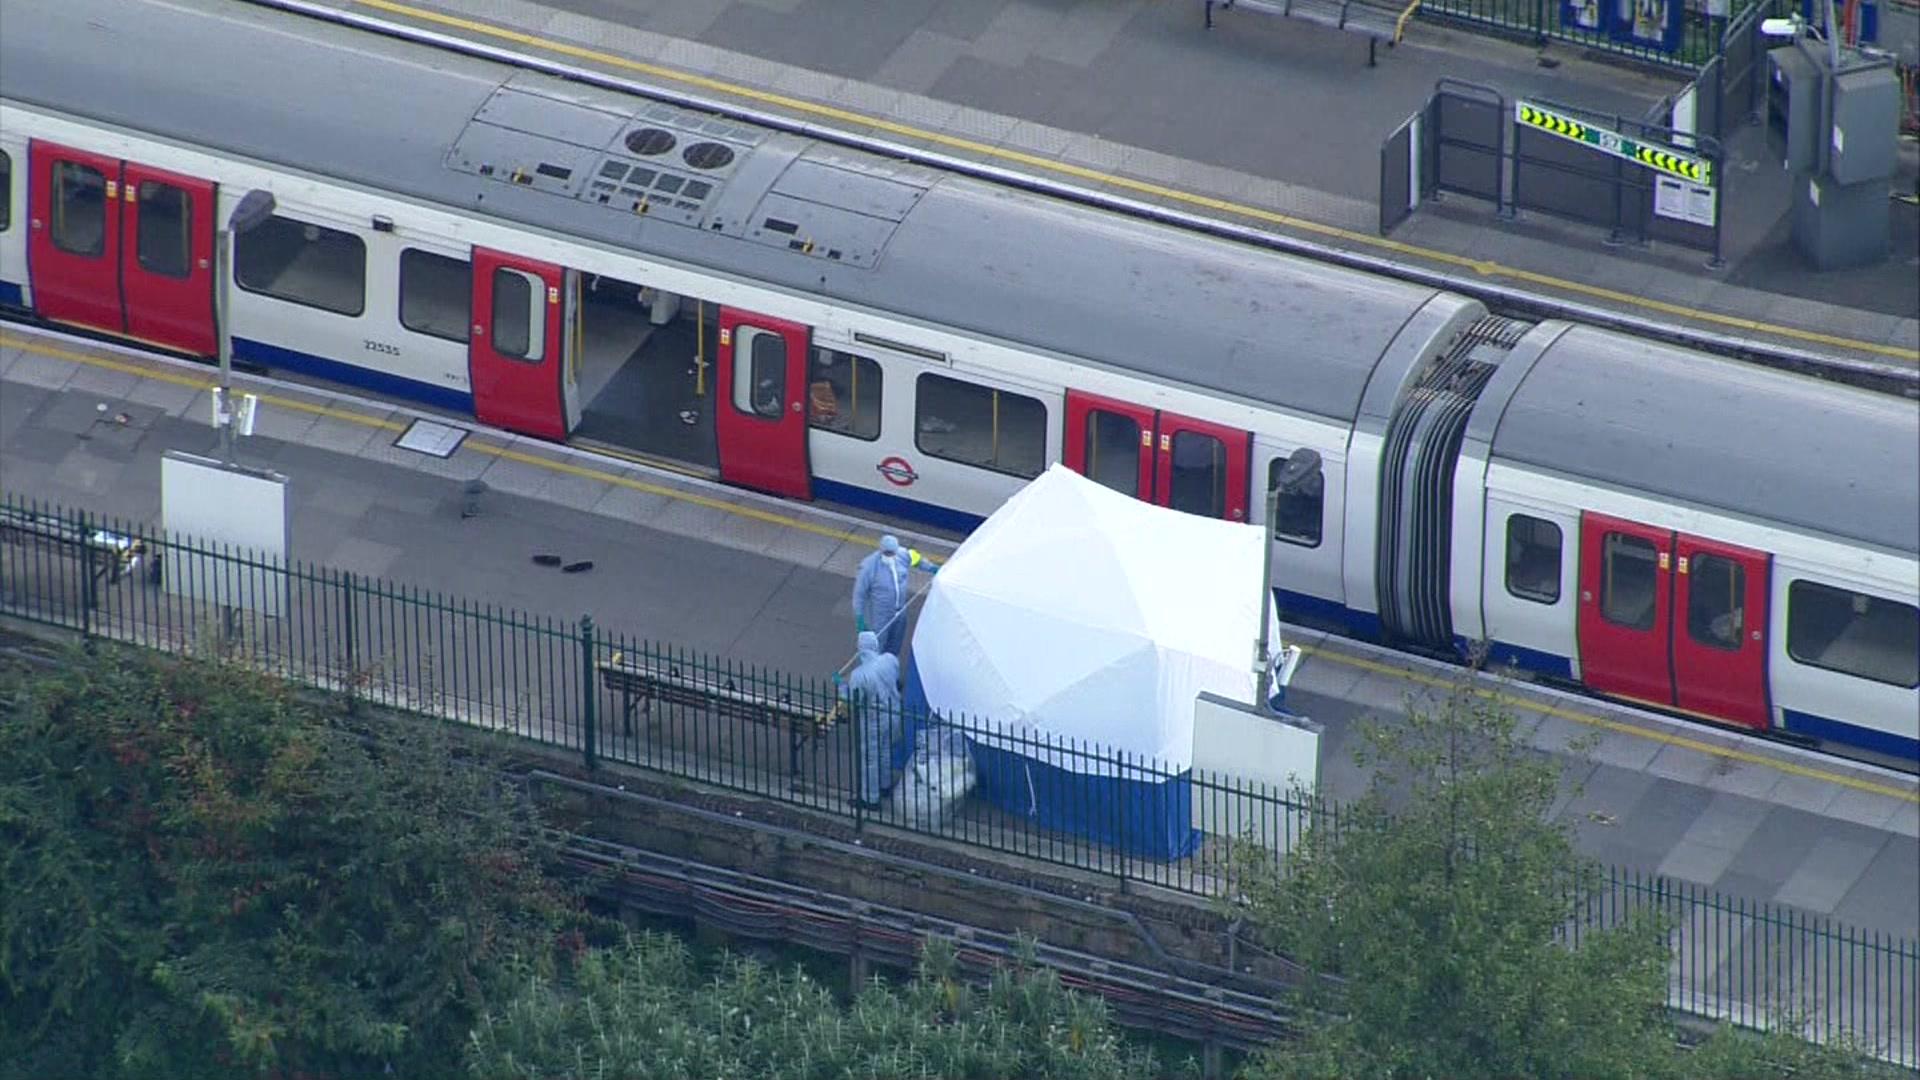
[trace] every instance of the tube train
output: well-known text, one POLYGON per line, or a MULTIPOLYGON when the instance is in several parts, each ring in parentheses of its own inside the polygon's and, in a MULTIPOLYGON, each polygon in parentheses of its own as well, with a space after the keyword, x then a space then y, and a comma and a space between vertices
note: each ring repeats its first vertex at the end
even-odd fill
POLYGON ((277 209, 232 242, 230 330, 239 360, 366 387, 532 436, 608 444, 793 499, 821 498, 964 529, 1056 460, 1140 499, 1233 520, 1259 520, 1277 482, 1273 553, 1277 599, 1290 615, 1418 649, 1488 648, 1488 660, 1717 724, 1850 746, 1916 768, 1920 743, 1920 416, 1914 404, 1566 322, 1503 319, 1467 297, 1318 264, 668 104, 269 10, 198 0, 5 0, 0 73, 0 299, 40 317, 206 357, 216 350, 216 233, 245 192, 265 188, 277 209))

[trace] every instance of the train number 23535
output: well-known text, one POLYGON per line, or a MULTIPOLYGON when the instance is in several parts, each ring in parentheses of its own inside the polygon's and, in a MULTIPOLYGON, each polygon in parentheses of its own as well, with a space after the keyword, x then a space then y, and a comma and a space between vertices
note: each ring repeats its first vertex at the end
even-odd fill
POLYGON ((395 356, 401 355, 401 349, 393 345, 366 338, 363 342, 366 351, 395 356))

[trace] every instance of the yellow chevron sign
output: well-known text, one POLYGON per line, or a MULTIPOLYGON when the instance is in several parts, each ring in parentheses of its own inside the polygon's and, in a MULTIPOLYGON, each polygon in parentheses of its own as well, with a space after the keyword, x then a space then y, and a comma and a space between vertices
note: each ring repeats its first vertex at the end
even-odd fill
POLYGON ((1662 144, 1649 144, 1618 133, 1589 125, 1564 114, 1524 101, 1516 101, 1514 113, 1516 122, 1552 135, 1582 144, 1599 151, 1696 184, 1711 186, 1713 182, 1711 162, 1662 144))
POLYGON ((1586 142, 1589 129, 1584 125, 1566 116, 1543 109, 1521 101, 1517 106, 1516 117, 1520 122, 1558 136, 1575 141, 1586 142))

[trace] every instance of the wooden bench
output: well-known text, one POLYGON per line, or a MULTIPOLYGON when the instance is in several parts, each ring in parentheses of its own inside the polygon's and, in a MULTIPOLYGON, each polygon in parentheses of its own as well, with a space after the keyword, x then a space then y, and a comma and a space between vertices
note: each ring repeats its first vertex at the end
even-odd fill
POLYGON ((1288 17, 1348 32, 1367 35, 1369 66, 1376 65, 1376 44, 1385 40, 1390 47, 1402 38, 1407 21, 1418 7, 1419 0, 1243 0, 1203 0, 1206 28, 1212 29, 1215 6, 1223 10, 1241 8, 1258 13, 1288 17))
POLYGON ((788 730, 790 773, 799 777, 801 748, 831 730, 840 714, 840 709, 822 715, 803 703, 738 687, 730 677, 669 661, 654 659, 634 660, 617 651, 597 665, 604 688, 621 696, 622 733, 631 736, 636 708, 651 725, 654 703, 685 706, 713 718, 745 721, 788 730))

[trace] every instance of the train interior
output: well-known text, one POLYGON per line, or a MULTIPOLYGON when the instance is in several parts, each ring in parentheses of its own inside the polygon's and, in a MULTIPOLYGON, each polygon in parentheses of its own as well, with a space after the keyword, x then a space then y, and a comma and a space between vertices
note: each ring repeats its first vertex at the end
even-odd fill
POLYGON ((718 462, 713 414, 715 372, 712 365, 718 343, 718 305, 608 277, 581 273, 576 296, 580 323, 576 340, 580 420, 573 433, 578 439, 712 469, 718 462))
POLYGON ((248 231, 235 245, 235 279, 241 288, 298 301, 335 312, 357 315, 364 310, 366 281, 364 242, 352 234, 275 215, 248 231))

